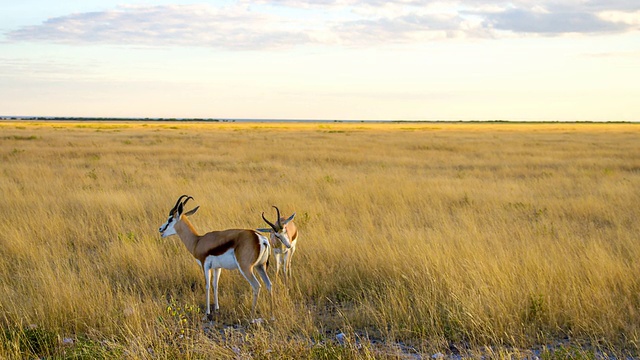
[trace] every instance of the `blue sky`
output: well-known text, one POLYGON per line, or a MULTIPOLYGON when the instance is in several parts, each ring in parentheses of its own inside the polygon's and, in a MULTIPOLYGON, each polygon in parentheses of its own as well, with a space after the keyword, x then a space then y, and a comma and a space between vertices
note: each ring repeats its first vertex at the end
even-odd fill
POLYGON ((0 116, 192 117, 219 118, 478 120, 640 121, 640 2, 636 0, 507 1, 481 0, 440 1, 426 0, 342 0, 136 1, 64 1, 26 0, 0 4, 0 116))

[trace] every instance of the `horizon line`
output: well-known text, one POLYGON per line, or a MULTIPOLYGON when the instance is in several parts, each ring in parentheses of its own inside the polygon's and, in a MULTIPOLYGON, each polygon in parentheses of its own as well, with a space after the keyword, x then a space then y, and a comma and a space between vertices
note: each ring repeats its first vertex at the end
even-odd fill
POLYGON ((449 120, 441 119, 437 120, 429 119, 414 120, 408 119, 389 119, 385 120, 375 119, 361 119, 357 120, 349 119, 306 119, 302 118, 298 119, 286 118, 235 118, 199 117, 95 117, 73 116, 0 116, 0 120, 29 121, 106 121, 124 122, 126 121, 137 122, 149 121, 152 122, 168 122, 173 121, 182 122, 236 122, 275 123, 279 122, 292 123, 403 123, 639 123, 640 120, 518 120, 500 119, 484 120, 480 119, 472 120, 449 120))

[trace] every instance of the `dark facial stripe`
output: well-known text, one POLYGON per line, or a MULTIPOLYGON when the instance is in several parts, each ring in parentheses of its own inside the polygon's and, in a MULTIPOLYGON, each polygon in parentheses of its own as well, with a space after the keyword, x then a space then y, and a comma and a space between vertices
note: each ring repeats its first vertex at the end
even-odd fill
POLYGON ((171 216, 168 221, 167 221, 165 226, 163 227, 165 228, 160 229, 161 234, 162 233, 167 229, 170 224, 171 216))

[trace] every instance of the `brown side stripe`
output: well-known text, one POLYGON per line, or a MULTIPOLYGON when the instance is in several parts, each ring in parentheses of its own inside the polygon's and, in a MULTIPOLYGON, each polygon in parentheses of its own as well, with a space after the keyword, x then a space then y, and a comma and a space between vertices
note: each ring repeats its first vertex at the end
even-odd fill
POLYGON ((215 256, 219 256, 223 254, 231 248, 232 248, 234 244, 234 240, 230 240, 210 250, 205 254, 205 258, 211 255, 215 256))

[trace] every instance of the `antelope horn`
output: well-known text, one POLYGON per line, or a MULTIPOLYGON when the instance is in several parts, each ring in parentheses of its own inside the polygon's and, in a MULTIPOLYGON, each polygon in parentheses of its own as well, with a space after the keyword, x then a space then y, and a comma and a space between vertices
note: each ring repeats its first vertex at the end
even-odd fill
POLYGON ((277 213, 277 223, 279 228, 282 228, 281 218, 279 209, 277 208, 279 207, 273 206, 276 209, 277 213))
POLYGON ((184 197, 188 197, 187 195, 183 195, 181 196, 180 196, 174 207, 170 210, 169 215, 173 215, 174 213, 177 209, 181 202, 181 201, 184 197))
POLYGON ((185 206, 188 201, 195 198, 191 197, 193 196, 188 196, 182 203, 183 206, 185 206))
POLYGON ((276 232, 278 231, 275 225, 267 220, 264 215, 264 212, 262 212, 262 217, 265 222, 276 232))
POLYGON ((189 200, 194 198, 190 196, 188 196, 183 202, 179 204, 178 209, 178 214, 181 215, 182 215, 183 211, 184 211, 184 207, 189 200))

